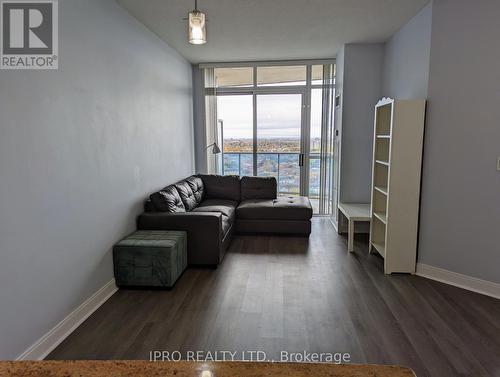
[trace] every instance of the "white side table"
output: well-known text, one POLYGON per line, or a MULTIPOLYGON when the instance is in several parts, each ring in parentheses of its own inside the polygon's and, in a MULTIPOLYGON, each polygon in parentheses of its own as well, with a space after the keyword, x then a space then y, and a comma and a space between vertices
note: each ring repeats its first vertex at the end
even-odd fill
POLYGON ((339 210, 344 214, 348 221, 348 251, 353 253, 354 229, 354 221, 370 222, 370 204, 366 203, 344 203, 340 202, 338 206, 339 210))

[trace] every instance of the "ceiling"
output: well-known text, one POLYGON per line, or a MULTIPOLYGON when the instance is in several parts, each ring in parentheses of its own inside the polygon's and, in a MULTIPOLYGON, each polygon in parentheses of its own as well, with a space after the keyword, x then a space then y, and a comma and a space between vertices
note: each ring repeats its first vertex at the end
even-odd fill
POLYGON ((430 0, 199 0, 199 9, 207 13, 207 36, 208 42, 204 45, 192 46, 187 41, 187 23, 184 19, 194 6, 194 1, 184 0, 116 0, 129 12, 192 63, 210 62, 310 59, 315 58, 330 58, 335 56, 339 48, 345 43, 380 42, 385 41, 418 12, 430 0))

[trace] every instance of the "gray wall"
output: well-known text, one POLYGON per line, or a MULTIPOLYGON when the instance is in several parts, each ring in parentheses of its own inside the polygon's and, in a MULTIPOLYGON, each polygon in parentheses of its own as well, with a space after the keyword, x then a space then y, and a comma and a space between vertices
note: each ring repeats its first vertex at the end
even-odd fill
POLYGON ((381 97, 382 89, 382 77, 384 53, 384 44, 378 43, 376 44, 348 44, 344 46, 343 67, 343 76, 342 89, 343 93, 342 104, 341 135, 342 139, 341 156, 340 201, 347 202, 364 202, 369 203, 371 195, 370 191, 371 185, 373 126, 374 106, 381 97))
POLYGON ((427 94, 429 74, 429 65, 431 38, 432 3, 428 3, 421 11, 386 42, 384 62, 383 91, 383 96, 400 99, 407 99, 426 98, 427 94))
POLYGON ((113 277, 111 251, 112 244, 135 228, 135 217, 141 210, 143 200, 150 192, 193 172, 191 66, 187 62, 129 15, 112 0, 65 0, 59 2, 60 42, 59 71, 0 71, 0 303, 0 359, 15 358, 80 304, 113 277))
POLYGON ((498 67, 500 60, 500 45, 498 41, 500 34, 500 2, 496 0, 433 0, 432 41, 430 63, 428 117, 426 127, 420 229, 419 262, 494 282, 500 283, 500 172, 496 172, 496 160, 500 153, 500 71, 498 67))

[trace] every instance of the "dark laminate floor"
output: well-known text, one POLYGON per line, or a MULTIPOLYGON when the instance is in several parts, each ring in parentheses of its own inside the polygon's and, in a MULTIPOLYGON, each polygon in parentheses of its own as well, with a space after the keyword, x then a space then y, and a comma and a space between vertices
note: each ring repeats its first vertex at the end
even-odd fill
POLYGON ((186 271, 172 291, 119 291, 49 355, 48 359, 147 359, 151 350, 178 350, 184 353, 191 350, 266 351, 268 359, 279 359, 279 351, 349 352, 353 362, 395 364, 413 367, 418 376, 460 376, 500 376, 500 300, 491 298, 415 276, 403 275, 385 276, 382 271, 382 258, 367 254, 367 238, 357 238, 354 255, 346 253, 346 239, 336 234, 327 219, 315 218, 311 238, 244 236, 235 238, 223 263, 217 270, 190 269, 186 271))

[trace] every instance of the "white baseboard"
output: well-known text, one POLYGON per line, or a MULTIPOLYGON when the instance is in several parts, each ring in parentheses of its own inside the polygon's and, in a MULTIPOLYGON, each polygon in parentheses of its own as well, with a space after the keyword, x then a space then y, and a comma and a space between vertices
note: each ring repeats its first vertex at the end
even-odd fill
POLYGON ((458 287, 485 295, 500 299, 500 284, 465 275, 440 268, 420 263, 417 263, 416 275, 434 280, 458 287))
POLYGON ((65 318, 37 341, 15 360, 42 360, 65 339, 82 323, 103 304, 118 290, 114 279, 112 279, 85 301, 65 318))

